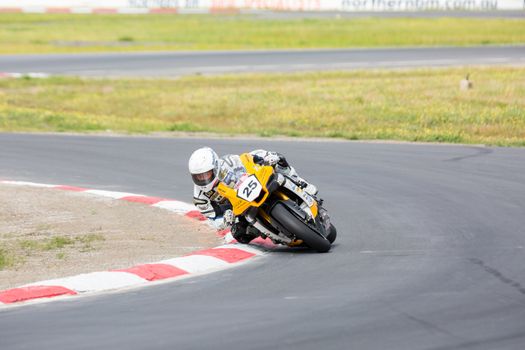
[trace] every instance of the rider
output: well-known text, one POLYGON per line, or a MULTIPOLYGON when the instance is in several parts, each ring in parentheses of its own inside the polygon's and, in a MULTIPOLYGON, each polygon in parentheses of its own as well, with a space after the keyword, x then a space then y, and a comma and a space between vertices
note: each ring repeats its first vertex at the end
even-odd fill
MULTIPOLYGON (((189 169, 194 185, 194 203, 203 215, 214 222, 216 228, 221 229, 231 226, 231 231, 234 238, 241 243, 248 243, 261 233, 255 228, 249 225, 243 217, 239 217, 237 223, 229 202, 217 192, 217 187, 220 182, 232 187, 237 179, 244 173, 245 169, 238 155, 229 154, 219 158, 216 152, 207 146, 194 151, 189 160, 189 169)), ((299 176, 293 167, 289 165, 284 156, 278 153, 260 149, 250 152, 256 164, 272 166, 276 172, 292 177, 309 194, 315 196, 318 192, 316 186, 307 182, 299 176)))

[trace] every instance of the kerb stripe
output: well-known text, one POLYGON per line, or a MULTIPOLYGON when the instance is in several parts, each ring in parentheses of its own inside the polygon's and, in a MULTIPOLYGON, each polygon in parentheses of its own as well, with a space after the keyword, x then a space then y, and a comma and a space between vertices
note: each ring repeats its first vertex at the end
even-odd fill
POLYGON ((8 304, 18 302, 24 301, 32 299, 54 297, 64 295, 73 295, 78 294, 74 291, 60 286, 31 286, 29 287, 24 287, 6 290, 0 293, 0 302, 8 304))
POLYGON ((252 257, 256 255, 250 252, 243 250, 235 248, 211 248, 213 249, 208 249, 196 252, 190 255, 202 255, 211 256, 225 261, 229 263, 235 263, 252 257))
POLYGON ((166 199, 157 197, 141 196, 129 196, 121 198, 121 200, 132 202, 143 203, 143 204, 152 205, 158 203, 162 201, 166 201, 166 199))
POLYGON ((166 264, 145 264, 132 267, 127 269, 115 270, 121 272, 126 272, 134 274, 149 281, 152 281, 181 276, 189 273, 188 272, 170 265, 166 264))

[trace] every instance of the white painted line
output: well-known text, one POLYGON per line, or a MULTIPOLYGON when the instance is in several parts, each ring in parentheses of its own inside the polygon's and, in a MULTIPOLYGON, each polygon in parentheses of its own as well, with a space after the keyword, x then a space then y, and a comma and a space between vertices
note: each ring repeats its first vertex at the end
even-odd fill
POLYGON ((237 249, 245 251, 249 253, 255 254, 258 255, 263 255, 267 253, 262 249, 258 248, 254 246, 250 246, 245 244, 235 243, 231 244, 227 244, 215 247, 212 249, 220 248, 233 249, 237 249))
POLYGON ((88 7, 75 7, 70 9, 71 13, 78 14, 91 14, 93 11, 93 9, 88 7))
POLYGON ((24 7, 22 8, 22 12, 27 13, 45 13, 47 12, 47 8, 42 6, 35 6, 33 7, 24 7))
POLYGON ((41 79, 49 78, 51 75, 47 73, 39 72, 30 72, 26 73, 14 72, 0 72, 0 77, 7 78, 14 78, 16 79, 28 77, 30 78, 41 79))
POLYGON ((8 73, 9 76, 13 78, 21 78, 25 75, 22 73, 8 73))
POLYGON ((193 9, 179 8, 177 11, 178 14, 209 14, 211 10, 207 9, 193 9))
POLYGON ((132 196, 141 197, 145 197, 144 195, 134 194, 135 193, 117 192, 113 191, 97 190, 88 190, 83 192, 88 193, 89 193, 100 196, 107 197, 115 199, 120 199, 126 197, 132 196))
POLYGON ((50 188, 57 187, 57 185, 45 184, 36 183, 20 181, 1 181, 3 182, 1 183, 14 185, 21 186, 39 187, 46 188, 50 188))
POLYGON ((168 264, 181 269, 190 273, 198 273, 208 271, 214 269, 218 269, 228 267, 233 265, 225 261, 211 256, 199 255, 192 255, 184 257, 179 257, 162 261, 159 263, 168 264))
POLYGON ((152 206, 178 213, 186 214, 189 211, 193 211, 198 209, 193 205, 184 202, 178 201, 173 201, 169 200, 171 201, 161 201, 153 205, 152 206))
POLYGON ((50 77, 50 75, 46 73, 32 72, 28 73, 24 75, 27 76, 31 78, 37 78, 44 79, 50 77))
POLYGON ((149 14, 150 12, 151 11, 147 8, 118 8, 117 11, 117 13, 122 14, 149 14))
POLYGON ((101 291, 105 290, 116 289, 131 286, 147 282, 148 281, 134 274, 125 272, 107 271, 103 271, 101 272, 95 272, 64 278, 33 283, 25 286, 61 286, 80 293, 87 292, 101 291))

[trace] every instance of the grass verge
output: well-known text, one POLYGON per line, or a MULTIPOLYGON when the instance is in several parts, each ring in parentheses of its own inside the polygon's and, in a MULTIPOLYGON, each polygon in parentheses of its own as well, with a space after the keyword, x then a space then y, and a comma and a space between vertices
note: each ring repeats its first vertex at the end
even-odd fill
POLYGON ((5 268, 12 266, 14 264, 14 260, 13 258, 6 249, 2 246, 0 246, 0 271, 4 269, 5 268))
POLYGON ((259 19, 246 15, 205 16, 199 15, 90 15, 68 14, 0 14, 0 53, 32 53, 122 51, 262 49, 293 48, 337 48, 360 47, 409 46, 457 45, 512 44, 525 43, 525 21, 515 19, 419 18, 297 19, 281 20, 259 19))
POLYGON ((27 239, 18 241, 21 248, 28 254, 37 251, 49 251, 62 249, 68 247, 77 248, 81 252, 89 251, 94 249, 92 245, 94 242, 106 240, 102 234, 89 233, 74 238, 65 236, 56 236, 49 238, 37 240, 31 240, 27 239))
POLYGON ((200 76, 183 78, 176 80, 117 80, 66 78, 6 80, 0 81, 0 131, 46 131, 97 132, 110 130, 115 132, 142 133, 175 131, 194 132, 202 131, 229 134, 258 134, 264 136, 280 135, 310 137, 331 137, 349 139, 380 139, 468 143, 480 143, 509 146, 525 146, 525 67, 463 68, 277 74, 255 74, 208 77, 200 76), (474 85, 473 89, 466 91, 459 90, 459 81, 469 72, 474 85))

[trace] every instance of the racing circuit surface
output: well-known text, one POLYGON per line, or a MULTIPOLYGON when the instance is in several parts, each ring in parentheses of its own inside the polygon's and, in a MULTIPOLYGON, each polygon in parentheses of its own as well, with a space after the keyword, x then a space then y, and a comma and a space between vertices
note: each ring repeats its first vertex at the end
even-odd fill
POLYGON ((234 269, 143 289, 0 310, 0 349, 401 349, 523 349, 525 344, 525 214, 525 149, 423 144, 384 144, 378 143, 208 139, 0 134, 0 177, 13 179, 133 192, 191 201, 192 185, 186 167, 188 157, 195 148, 205 144, 216 148, 219 153, 237 153, 257 148, 281 151, 305 178, 317 184, 339 231, 339 237, 331 253, 319 254, 297 250, 276 253, 234 269))
POLYGON ((136 53, 58 54, 26 55, 0 55, 0 72, 28 73, 33 72, 63 75, 97 76, 101 77, 144 76, 171 77, 192 74, 212 74, 246 72, 283 72, 307 70, 322 70, 440 66, 466 65, 479 64, 487 65, 502 64, 525 64, 525 46, 510 46, 408 48, 293 50, 229 51, 136 53))

